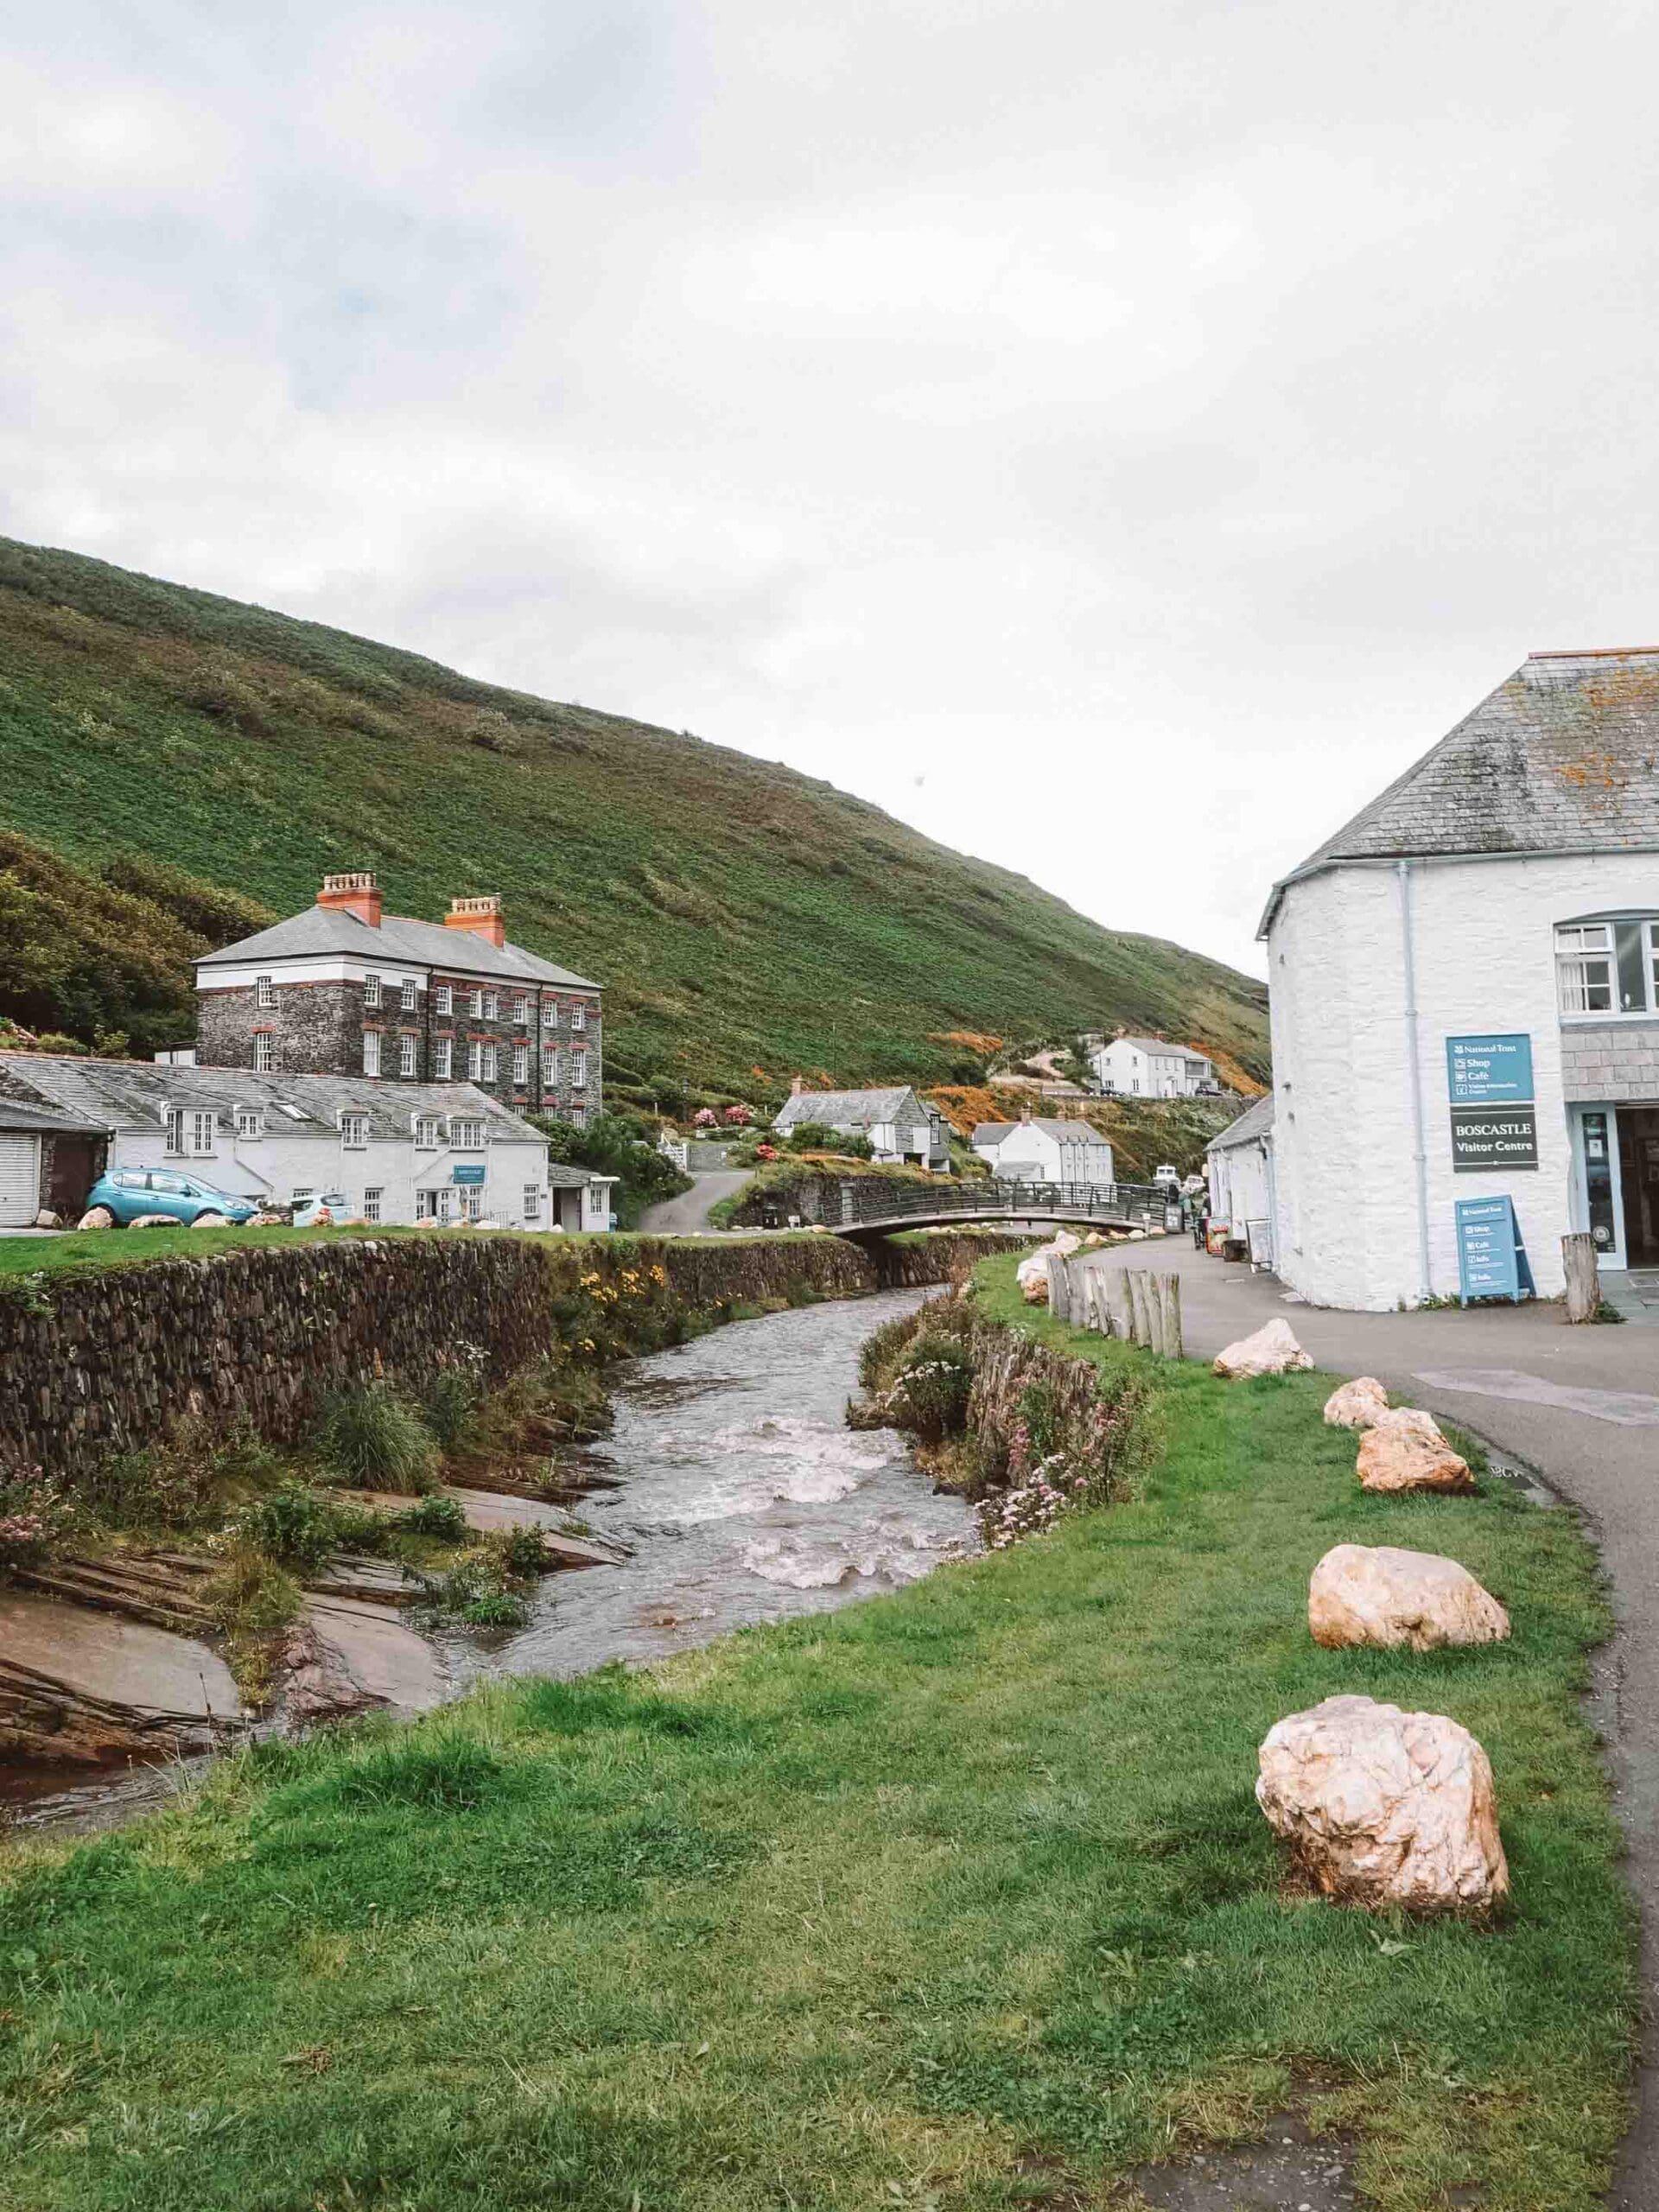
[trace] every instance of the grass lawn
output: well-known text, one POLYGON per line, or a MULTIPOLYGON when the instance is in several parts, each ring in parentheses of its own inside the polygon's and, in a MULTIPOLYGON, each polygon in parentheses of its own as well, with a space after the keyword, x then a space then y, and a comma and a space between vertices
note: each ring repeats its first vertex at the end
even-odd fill
MULTIPOLYGON (((1186 1366, 1165 1370, 1161 1453, 1143 1498, 839 1615, 743 1634, 644 1675, 496 1688, 416 1726, 247 1751, 224 1764, 194 1805, 82 1847, 16 1847, 0 1902, 0 2202, 10 2212, 748 2212, 787 2208, 1080 2206, 1170 2141, 1240 2132, 1273 2108, 1294 2061, 1322 2062, 1338 2112, 1363 2136, 1361 2177, 1388 2212, 1444 2205, 1448 2185, 1478 2181, 1486 2212, 1574 2212, 1591 2204, 1621 2126, 1632 2014, 1632 1928, 1599 1762, 1576 1704, 1587 1648, 1609 1625, 1593 1560, 1571 1516, 1531 1510, 1488 1480, 1472 1499, 1388 1501, 1357 1491, 1352 1436, 1321 1427, 1322 1377, 1229 1386, 1186 1366), (1252 1795, 1257 1743, 1274 1718, 1346 1688, 1454 1713, 1485 1743, 1497 1772, 1516 1906, 1494 1932, 1376 1920, 1291 1895, 1252 1795), (1513 1643, 1465 1655, 1321 1653, 1306 1634, 1306 1574, 1326 1547, 1346 1537, 1453 1551, 1514 1609, 1513 1643)), ((981 1269, 989 1302, 1013 1314, 1010 1261, 981 1269)))

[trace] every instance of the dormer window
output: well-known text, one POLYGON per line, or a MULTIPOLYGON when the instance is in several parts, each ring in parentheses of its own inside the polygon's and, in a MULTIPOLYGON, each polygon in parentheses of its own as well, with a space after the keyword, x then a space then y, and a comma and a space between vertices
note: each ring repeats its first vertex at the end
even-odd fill
POLYGON ((439 1116, 421 1115, 414 1117, 413 1128, 415 1147, 419 1150, 436 1150, 442 1142, 442 1123, 439 1116))
POLYGON ((263 1135, 263 1121, 258 1110, 245 1109, 237 1109, 235 1121, 236 1134, 238 1139, 256 1139, 263 1135))
POLYGON ((485 1148, 485 1123, 480 1118, 451 1117, 449 1124, 449 1140, 452 1148, 462 1150, 481 1150, 485 1148))
POLYGON ((1612 1018, 1649 1015, 1659 1010, 1659 923, 1650 918, 1595 919, 1561 925, 1554 931, 1559 1010, 1564 1018, 1612 1018))
POLYGON ((340 1130, 342 1145, 345 1148, 366 1148, 369 1140, 369 1117, 365 1113, 342 1112, 340 1117, 340 1130))

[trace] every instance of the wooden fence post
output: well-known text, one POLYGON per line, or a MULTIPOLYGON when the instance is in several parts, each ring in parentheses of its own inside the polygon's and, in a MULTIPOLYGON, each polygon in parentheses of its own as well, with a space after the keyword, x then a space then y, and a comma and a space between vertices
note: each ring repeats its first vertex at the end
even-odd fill
POLYGON ((1178 1359, 1183 1357, 1180 1277, 1173 1272, 1160 1278, 1165 1356, 1178 1359))
POLYGON ((1128 1270, 1120 1268, 1113 1275, 1111 1284, 1116 1332, 1127 1342, 1134 1342, 1135 1333, 1132 1295, 1128 1270))
POLYGON ((1586 1231, 1565 1235, 1561 1240, 1566 1280, 1567 1320, 1570 1323, 1586 1323, 1592 1320, 1601 1301, 1597 1252, 1593 1236, 1586 1231))

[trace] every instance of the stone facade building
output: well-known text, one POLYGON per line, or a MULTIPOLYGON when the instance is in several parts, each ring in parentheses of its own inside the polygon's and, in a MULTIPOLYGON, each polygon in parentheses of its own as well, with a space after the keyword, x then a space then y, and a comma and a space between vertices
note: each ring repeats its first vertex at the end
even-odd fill
POLYGON ((1313 1303, 1380 1310, 1501 1286, 1517 1231, 1516 1274, 1548 1296, 1563 1288, 1562 1234, 1590 1231, 1605 1272, 1659 1264, 1659 651, 1537 653, 1381 796, 1274 887, 1262 926, 1269 953, 1274 1089, 1271 1152, 1275 1253, 1281 1274, 1313 1303))
POLYGON ((308 1073, 369 1077, 388 1083, 473 1083, 512 1111, 543 1113, 581 1124, 601 1107, 603 1043, 600 987, 507 941, 499 898, 455 898, 442 925, 385 913, 372 874, 328 875, 313 907, 198 962, 198 1058, 203 1065, 278 1075, 308 1073))

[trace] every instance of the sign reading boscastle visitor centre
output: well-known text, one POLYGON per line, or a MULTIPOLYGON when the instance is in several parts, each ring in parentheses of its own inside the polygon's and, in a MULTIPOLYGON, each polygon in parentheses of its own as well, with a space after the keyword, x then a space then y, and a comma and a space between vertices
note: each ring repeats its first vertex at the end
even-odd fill
POLYGON ((1453 1172, 1536 1171, 1538 1157, 1530 1036, 1524 1033, 1488 1033, 1446 1039, 1453 1172))

